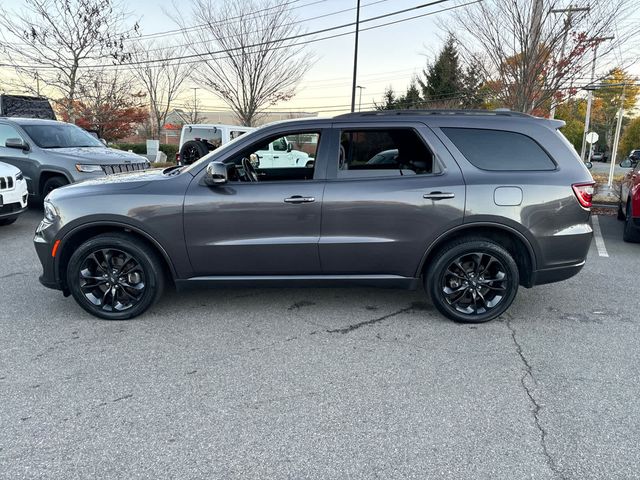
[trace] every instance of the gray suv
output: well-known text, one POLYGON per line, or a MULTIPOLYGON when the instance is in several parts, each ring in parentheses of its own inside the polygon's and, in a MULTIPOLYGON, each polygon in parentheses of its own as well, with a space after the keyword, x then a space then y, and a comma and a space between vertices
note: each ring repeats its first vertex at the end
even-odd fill
POLYGON ((44 270, 41 283, 73 297, 88 312, 105 319, 129 319, 144 312, 158 299, 168 279, 179 289, 195 286, 225 286, 366 285, 414 289, 423 285, 437 310, 454 321, 483 322, 501 315, 511 304, 520 285, 526 287, 568 279, 583 268, 592 237, 590 210, 594 180, 560 130, 564 122, 501 111, 392 111, 350 114, 328 119, 297 120, 271 124, 231 141, 189 166, 118 175, 54 190, 45 203, 45 216, 33 240, 44 270), (296 149, 307 151, 316 161, 308 167, 259 169, 250 159, 270 143, 286 137, 296 149), (370 163, 377 153, 397 150, 392 162, 370 163))
POLYGON ((141 170, 149 167, 149 163, 146 158, 130 153, 108 148, 104 144, 84 130, 72 124, 50 120, 26 118, 12 118, 0 117, 0 162, 11 164, 20 169, 26 180, 30 195, 36 199, 42 199, 54 189, 74 182, 104 176, 108 174, 141 170))

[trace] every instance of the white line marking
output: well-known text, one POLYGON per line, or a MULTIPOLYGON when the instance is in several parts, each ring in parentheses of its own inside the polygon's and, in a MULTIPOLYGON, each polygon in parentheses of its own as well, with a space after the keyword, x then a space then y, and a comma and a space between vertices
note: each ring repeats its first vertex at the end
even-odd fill
POLYGON ((592 215, 592 224, 594 233, 594 237, 599 256, 602 257, 609 257, 602 235, 598 217, 597 215, 592 215))

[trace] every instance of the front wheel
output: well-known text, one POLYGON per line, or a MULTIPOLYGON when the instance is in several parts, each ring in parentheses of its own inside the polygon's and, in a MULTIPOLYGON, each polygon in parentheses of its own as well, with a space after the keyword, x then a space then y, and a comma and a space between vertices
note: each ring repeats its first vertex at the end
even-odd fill
POLYGON ((449 319, 459 322, 472 323, 480 323, 494 319, 506 311, 511 304, 517 292, 519 283, 519 273, 517 265, 509 252, 502 246, 488 239, 476 238, 463 238, 443 249, 434 259, 425 276, 425 288, 436 308, 449 319))
POLYGON ((134 242, 129 235, 117 233, 98 235, 84 243, 72 254, 67 269, 67 284, 74 298, 81 307, 93 315, 108 320, 123 320, 135 317, 146 311, 161 295, 164 284, 164 274, 161 261, 156 253, 147 245, 138 241, 134 242))
POLYGON ((5 226, 10 225, 16 222, 17 218, 18 217, 12 217, 8 218, 0 219, 0 226, 5 226))
POLYGON ((64 177, 58 176, 50 178, 44 183, 41 195, 42 201, 52 191, 63 186, 68 185, 69 182, 64 177))

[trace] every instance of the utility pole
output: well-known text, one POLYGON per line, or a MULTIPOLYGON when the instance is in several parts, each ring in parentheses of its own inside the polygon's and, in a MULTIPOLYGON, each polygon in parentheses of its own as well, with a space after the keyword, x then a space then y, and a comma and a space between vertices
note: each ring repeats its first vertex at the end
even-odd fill
POLYGON ((355 110, 355 104, 357 75, 358 55, 359 32, 360 14, 360 5, 361 1, 357 0, 356 26, 355 33, 355 44, 354 59, 353 72, 352 93, 351 112, 353 113, 355 110))
MULTIPOLYGON (((591 7, 575 7, 571 4, 569 8, 561 9, 552 9, 550 13, 557 14, 567 14, 565 19, 564 26, 564 31, 563 38, 561 46, 561 54, 559 59, 559 63, 564 60, 567 40, 568 35, 571 28, 572 20, 574 12, 589 12, 591 7)), ((551 119, 555 118, 556 103, 555 96, 552 98, 552 102, 550 112, 550 117, 551 119)))
POLYGON ((36 88, 37 96, 40 97, 40 85, 39 72, 36 71, 35 73, 36 81, 36 88))
MULTIPOLYGON (((586 142, 586 136, 589 131, 590 125, 590 120, 593 96, 593 87, 592 86, 588 90, 587 106, 585 118, 585 122, 580 156, 583 162, 585 158, 586 142)), ((607 40, 614 40, 613 35, 608 37, 598 37, 591 39, 594 43, 594 53, 592 65, 590 85, 594 83, 595 77, 598 44, 607 40)))
MULTIPOLYGON (((530 33, 524 58, 525 60, 525 78, 530 78, 535 75, 533 70, 535 69, 538 59, 538 53, 540 46, 540 40, 542 29, 542 23, 544 11, 544 0, 534 0, 532 7, 530 29, 530 33)), ((522 111, 527 113, 534 109, 535 105, 535 99, 533 94, 527 86, 522 93, 522 111), (528 102, 531 102, 530 107, 528 102)))
POLYGON ((359 89, 359 102, 358 109, 359 113, 361 111, 362 97, 362 90, 366 88, 366 87, 358 85, 357 84, 356 88, 359 89))
POLYGON ((197 93, 198 87, 191 87, 194 92, 193 105, 193 116, 192 121, 193 123, 197 123, 197 93))
POLYGON ((611 188, 612 184, 616 161, 622 124, 624 113, 624 108, 625 96, 626 84, 623 84, 623 88, 620 107, 618 111, 618 119, 614 139, 613 150, 611 158, 611 162, 608 180, 608 187, 611 188))

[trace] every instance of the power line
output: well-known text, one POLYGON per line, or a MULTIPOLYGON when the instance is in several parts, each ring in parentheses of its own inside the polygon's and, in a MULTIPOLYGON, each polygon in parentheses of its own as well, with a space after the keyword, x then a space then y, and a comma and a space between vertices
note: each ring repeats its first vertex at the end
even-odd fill
MULTIPOLYGON (((86 71, 88 69, 107 68, 119 68, 123 66, 131 66, 158 63, 168 66, 170 61, 189 59, 196 59, 189 62, 185 62, 182 64, 198 63, 201 58, 222 53, 227 54, 232 51, 245 50, 249 48, 270 45, 296 39, 315 35, 319 33, 324 33, 341 29, 355 25, 355 21, 345 24, 284 38, 276 40, 268 41, 242 47, 231 48, 226 50, 212 51, 157 60, 143 60, 135 62, 126 62, 114 65, 92 66, 83 67, 86 71)), ((404 22, 448 11, 482 2, 484 0, 474 0, 469 2, 414 16, 361 29, 361 31, 366 31, 404 22)), ((359 23, 364 23, 382 19, 439 4, 446 2, 451 0, 437 0, 405 9, 392 12, 363 20, 359 23)), ((352 34, 354 32, 346 32, 324 37, 281 46, 277 46, 272 49, 279 49, 305 45, 352 34)), ((28 70, 34 68, 32 66, 0 64, 0 67, 10 67, 18 69, 28 70)), ((56 67, 50 66, 41 66, 40 69, 56 69, 56 67)))

